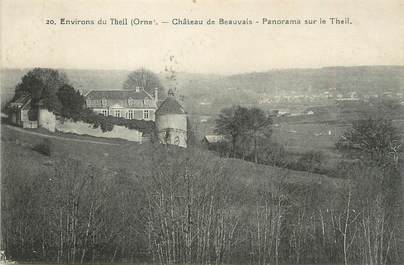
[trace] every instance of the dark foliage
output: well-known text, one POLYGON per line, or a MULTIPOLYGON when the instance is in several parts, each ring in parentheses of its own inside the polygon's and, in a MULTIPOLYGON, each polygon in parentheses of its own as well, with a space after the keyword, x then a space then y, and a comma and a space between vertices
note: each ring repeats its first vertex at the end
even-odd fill
POLYGON ((215 131, 220 134, 230 136, 232 148, 232 157, 246 157, 251 152, 253 153, 254 161, 258 163, 258 147, 270 138, 272 132, 270 126, 272 123, 271 117, 265 114, 261 109, 255 108, 247 108, 239 106, 235 106, 222 109, 216 122, 216 126, 215 131))
POLYGON ((350 153, 353 150, 359 150, 362 155, 365 155, 377 163, 383 163, 387 161, 393 161, 398 159, 398 155, 400 151, 400 137, 397 130, 393 125, 391 120, 383 119, 371 119, 354 121, 352 129, 347 131, 336 144, 336 146, 339 150, 350 153))
POLYGON ((287 158, 287 154, 283 146, 275 142, 267 142, 269 143, 260 146, 259 153, 259 163, 269 165, 283 167, 287 167, 288 163, 287 158))
POLYGON ((218 141, 220 142, 210 143, 208 145, 208 150, 213 151, 222 157, 230 157, 231 153, 231 146, 228 142, 224 141, 218 141))
POLYGON ((79 119, 85 107, 85 98, 77 91, 71 86, 69 85, 62 85, 64 86, 60 87, 57 93, 57 96, 62 105, 61 109, 60 114, 63 117, 70 118, 76 121, 79 119))
POLYGON ((32 107, 36 107, 36 105, 40 103, 42 107, 46 108, 50 111, 56 112, 60 112, 61 104, 57 96, 59 88, 68 83, 67 79, 65 75, 61 74, 56 70, 45 68, 35 68, 22 77, 22 81, 17 85, 14 100, 22 95, 27 94, 32 97, 32 107))
POLYGON ((87 123, 93 124, 95 129, 96 128, 100 127, 103 132, 110 131, 113 129, 114 125, 123 126, 129 129, 133 129, 141 131, 144 134, 148 134, 152 135, 154 132, 155 125, 153 121, 137 120, 134 119, 132 120, 121 117, 106 116, 99 114, 94 113, 91 109, 84 109, 81 113, 79 119, 87 123))
POLYGON ((313 169, 319 168, 324 159, 324 156, 322 152, 320 151, 311 151, 304 153, 298 160, 298 165, 303 169, 301 170, 309 171, 313 171, 313 169))
POLYGON ((31 121, 36 121, 38 118, 38 108, 36 107, 32 107, 32 108, 28 110, 28 119, 31 121))
POLYGON ((42 143, 35 145, 32 149, 37 152, 43 155, 47 156, 51 156, 51 141, 48 139, 44 139, 42 143))

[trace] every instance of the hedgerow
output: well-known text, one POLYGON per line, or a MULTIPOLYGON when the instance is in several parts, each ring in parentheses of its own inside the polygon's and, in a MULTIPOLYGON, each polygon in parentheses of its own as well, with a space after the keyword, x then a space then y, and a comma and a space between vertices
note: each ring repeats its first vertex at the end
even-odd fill
POLYGON ((155 125, 153 121, 138 120, 134 120, 126 119, 122 117, 104 116, 105 115, 98 114, 87 108, 82 112, 79 119, 87 123, 93 124, 93 127, 96 128, 100 127, 103 132, 112 131, 115 125, 119 126, 123 126, 129 129, 134 129, 139 131, 145 134, 150 134, 154 132, 155 125))

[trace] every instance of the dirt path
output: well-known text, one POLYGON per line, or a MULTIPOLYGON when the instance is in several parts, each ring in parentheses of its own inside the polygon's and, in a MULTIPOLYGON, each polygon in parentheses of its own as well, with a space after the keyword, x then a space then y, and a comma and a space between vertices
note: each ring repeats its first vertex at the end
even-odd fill
POLYGON ((70 138, 71 137, 66 137, 55 135, 50 135, 42 133, 26 130, 22 128, 9 125, 5 124, 0 125, 3 126, 7 128, 8 129, 16 131, 23 133, 39 136, 46 138, 63 140, 68 141, 72 141, 85 143, 89 143, 105 145, 109 145, 118 146, 122 144, 104 142, 100 141, 89 140, 70 138))

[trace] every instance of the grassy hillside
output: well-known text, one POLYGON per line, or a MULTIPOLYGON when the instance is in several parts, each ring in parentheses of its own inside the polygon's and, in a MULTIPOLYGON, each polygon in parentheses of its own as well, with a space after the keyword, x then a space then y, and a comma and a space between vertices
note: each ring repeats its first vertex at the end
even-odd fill
MULTIPOLYGON (((317 183, 333 189, 338 186, 339 181, 322 175, 267 166, 252 163, 236 159, 232 159, 220 158, 213 156, 210 152, 192 148, 184 149, 171 146, 169 147, 157 144, 141 144, 130 142, 105 140, 106 143, 113 143, 113 145, 102 145, 94 143, 87 143, 64 140, 52 139, 48 141, 52 155, 49 157, 44 156, 32 150, 33 147, 43 143, 45 138, 20 132, 13 131, 2 125, 2 155, 4 164, 18 163, 22 166, 18 168, 24 172, 30 172, 30 168, 36 164, 40 168, 45 162, 50 163, 65 156, 93 165, 98 168, 103 168, 115 171, 124 170, 135 175, 140 175, 149 174, 157 161, 161 159, 171 158, 175 160, 185 160, 189 158, 195 161, 200 166, 216 165, 233 177, 247 184, 251 184, 251 181, 256 178, 274 181, 285 181, 289 183, 299 183, 304 184, 317 183)), ((101 138, 89 137, 84 138, 88 140, 92 138, 97 141, 105 141, 101 138)))

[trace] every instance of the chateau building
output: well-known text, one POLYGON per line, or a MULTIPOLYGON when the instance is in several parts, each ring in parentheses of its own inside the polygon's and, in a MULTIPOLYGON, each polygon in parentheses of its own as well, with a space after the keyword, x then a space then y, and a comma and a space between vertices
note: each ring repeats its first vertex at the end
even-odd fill
POLYGON ((138 87, 134 90, 111 90, 107 91, 103 90, 94 90, 88 93, 86 97, 86 103, 87 107, 91 108, 94 112, 109 116, 122 117, 127 119, 148 120, 155 121, 155 113, 157 108, 158 96, 158 89, 156 88, 153 96, 141 88, 138 87))

